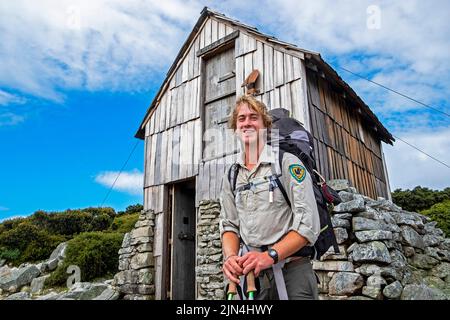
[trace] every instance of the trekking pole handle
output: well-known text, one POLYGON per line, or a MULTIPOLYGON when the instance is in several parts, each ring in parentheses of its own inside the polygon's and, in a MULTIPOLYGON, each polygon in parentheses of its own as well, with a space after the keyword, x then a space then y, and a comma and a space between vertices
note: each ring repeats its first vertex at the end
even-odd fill
POLYGON ((233 281, 229 281, 227 296, 231 294, 234 295, 238 294, 237 293, 237 284, 233 281))
POLYGON ((247 275, 247 293, 252 292, 256 292, 255 277, 254 272, 252 269, 247 275))

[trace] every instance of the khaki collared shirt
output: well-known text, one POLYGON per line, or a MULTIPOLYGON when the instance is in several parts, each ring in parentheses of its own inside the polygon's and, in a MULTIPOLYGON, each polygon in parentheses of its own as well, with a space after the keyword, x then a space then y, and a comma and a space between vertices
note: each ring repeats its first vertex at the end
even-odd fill
POLYGON ((287 203, 278 187, 273 190, 273 203, 269 201, 269 178, 272 174, 272 164, 276 171, 280 172, 278 156, 270 145, 266 145, 263 150, 256 165, 251 171, 245 167, 243 151, 238 157, 238 162, 240 169, 237 177, 236 190, 240 187, 249 183, 254 183, 253 187, 249 190, 237 191, 235 197, 231 190, 227 169, 223 179, 223 185, 220 199, 221 203, 221 209, 219 225, 221 237, 225 231, 231 231, 237 234, 245 244, 256 247, 273 245, 284 237, 291 230, 295 231, 307 239, 310 245, 314 244, 320 232, 320 222, 311 177, 305 168, 305 174, 297 175, 290 170, 299 166, 304 167, 302 162, 295 156, 289 153, 284 154, 282 164, 282 174, 279 178, 284 187, 292 206, 292 210, 287 203))

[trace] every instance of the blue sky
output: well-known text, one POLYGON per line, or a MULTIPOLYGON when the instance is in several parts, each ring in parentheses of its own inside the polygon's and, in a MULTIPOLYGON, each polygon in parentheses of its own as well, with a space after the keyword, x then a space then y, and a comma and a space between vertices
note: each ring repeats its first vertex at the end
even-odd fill
MULTIPOLYGON (((62 1, 31 1, 0 2, 0 219, 30 214, 39 209, 51 211, 100 205, 115 177, 135 144, 134 134, 168 69, 205 5, 281 39, 320 53, 371 107, 386 127, 395 134, 445 162, 450 163, 450 126, 448 118, 346 73, 339 66, 347 68, 449 113, 450 76, 450 28, 447 17, 450 7, 449 1, 303 1, 279 0, 258 2, 258 10, 254 10, 254 5, 240 1, 120 1, 116 0, 62 1)), ((450 186, 450 170, 398 141, 393 147, 384 145, 384 149, 392 188, 411 188, 419 184, 437 189, 450 186)), ((121 211, 130 204, 142 202, 143 143, 139 142, 138 146, 105 204, 121 211)))

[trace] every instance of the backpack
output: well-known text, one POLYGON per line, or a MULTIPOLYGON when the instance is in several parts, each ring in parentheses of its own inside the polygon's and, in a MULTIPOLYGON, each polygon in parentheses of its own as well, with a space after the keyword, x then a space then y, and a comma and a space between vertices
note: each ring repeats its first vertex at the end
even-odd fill
MULTIPOLYGON (((327 185, 324 180, 317 171, 314 154, 313 136, 304 128, 300 122, 293 118, 289 117, 289 111, 283 108, 278 108, 270 111, 273 123, 273 128, 278 130, 278 134, 272 131, 269 136, 267 144, 279 147, 279 163, 281 169, 283 156, 285 152, 291 153, 300 159, 311 176, 313 184, 313 188, 320 220, 320 232, 317 240, 313 246, 305 246, 293 255, 295 256, 308 256, 314 259, 319 259, 332 245, 336 254, 340 253, 332 225, 330 213, 334 205, 340 204, 341 200, 337 192, 327 185)), ((233 194, 236 189, 236 182, 239 169, 239 165, 236 163, 229 168, 228 177, 233 194)), ((283 186, 279 179, 279 175, 273 175, 274 179, 282 194, 289 206, 292 206, 283 186)))

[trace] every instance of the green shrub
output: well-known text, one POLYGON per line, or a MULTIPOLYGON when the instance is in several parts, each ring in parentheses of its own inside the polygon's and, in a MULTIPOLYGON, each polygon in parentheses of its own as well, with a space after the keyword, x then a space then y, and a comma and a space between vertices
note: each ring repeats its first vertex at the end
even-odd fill
POLYGON ((106 276, 111 276, 118 271, 118 254, 123 238, 123 233, 88 232, 78 235, 68 242, 65 259, 63 264, 57 268, 46 281, 46 286, 63 285, 65 284, 69 275, 65 272, 70 265, 75 265, 79 267, 81 271, 81 281, 89 281, 95 278, 106 276))
POLYGON ((433 205, 430 209, 422 211, 421 213, 430 217, 432 220, 437 222, 437 227, 438 227, 443 230, 446 235, 446 237, 450 237, 450 200, 446 200, 446 201, 433 205))
POLYGON ((15 261, 19 258, 20 254, 20 251, 17 249, 8 249, 4 247, 1 247, 0 250, 0 259, 5 259, 9 262, 11 261, 15 261))
POLYGON ((446 188, 441 191, 436 190, 432 190, 426 187, 416 186, 413 190, 406 189, 408 190, 397 189, 392 192, 392 196, 393 202, 401 207, 405 210, 409 211, 418 212, 428 209, 435 204, 450 199, 450 188, 446 188))
POLYGON ((136 205, 131 205, 127 207, 125 211, 119 211, 118 213, 119 215, 126 214, 132 214, 137 213, 139 214, 143 209, 143 205, 139 204, 134 204, 136 205))
POLYGON ((25 262, 34 262, 46 259, 50 256, 51 252, 56 248, 59 243, 65 241, 65 237, 57 235, 52 235, 27 221, 21 223, 16 227, 0 234, 0 246, 3 247, 6 252, 12 252, 15 254, 10 254, 6 259, 16 265, 25 262))
POLYGON ((127 214, 116 216, 113 221, 111 225, 111 229, 115 232, 124 233, 122 234, 127 233, 131 231, 134 227, 135 223, 138 221, 139 217, 139 213, 135 213, 133 214, 127 214))

